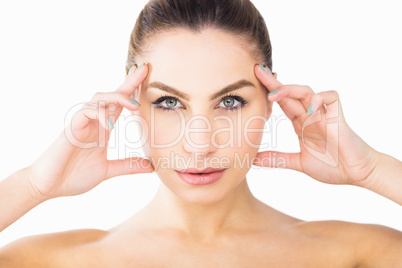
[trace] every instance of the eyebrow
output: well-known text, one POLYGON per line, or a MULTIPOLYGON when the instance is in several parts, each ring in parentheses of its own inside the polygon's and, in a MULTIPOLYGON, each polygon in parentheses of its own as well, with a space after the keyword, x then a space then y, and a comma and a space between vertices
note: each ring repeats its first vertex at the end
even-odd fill
MULTIPOLYGON (((242 79, 223 88, 217 92, 212 95, 209 100, 211 101, 215 99, 220 96, 232 91, 248 86, 256 87, 255 86, 252 82, 244 79, 242 79)), ((181 98, 188 101, 190 100, 189 95, 186 94, 173 87, 171 87, 161 82, 155 81, 148 85, 149 89, 151 87, 160 89, 161 90, 168 92, 180 97, 181 98)))

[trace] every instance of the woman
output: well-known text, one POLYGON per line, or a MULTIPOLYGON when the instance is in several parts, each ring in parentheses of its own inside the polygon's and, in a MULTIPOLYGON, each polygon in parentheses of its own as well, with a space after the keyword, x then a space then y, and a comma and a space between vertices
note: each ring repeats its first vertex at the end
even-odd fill
POLYGON ((261 16, 249 1, 159 1, 149 2, 140 15, 131 37, 125 81, 115 92, 95 94, 90 103, 84 105, 50 148, 34 163, 2 181, 0 185, 0 209, 3 215, 0 224, 2 230, 38 204, 55 197, 77 195, 88 191, 106 179, 125 174, 156 172, 162 182, 155 197, 145 208, 121 224, 109 230, 81 230, 28 237, 11 243, 0 250, 0 265, 6 267, 121 267, 231 267, 304 266, 363 267, 394 266, 401 262, 402 234, 393 229, 377 225, 365 225, 338 221, 306 222, 282 213, 261 202, 252 195, 247 184, 246 175, 252 165, 282 167, 297 170, 325 183, 357 185, 375 191, 401 205, 401 162, 389 156, 375 151, 351 130, 345 121, 338 95, 334 90, 315 94, 308 86, 282 85, 272 70, 271 47, 267 29, 261 16), (148 161, 143 159, 107 160, 105 146, 123 106, 129 109, 145 128, 141 136, 148 161), (274 100, 278 103, 291 121, 299 138, 301 152, 297 154, 258 152, 262 137, 261 130, 271 114, 274 100), (328 123, 338 123, 339 132, 327 127, 328 123), (216 171, 211 174, 197 175, 191 174, 211 171, 216 171))

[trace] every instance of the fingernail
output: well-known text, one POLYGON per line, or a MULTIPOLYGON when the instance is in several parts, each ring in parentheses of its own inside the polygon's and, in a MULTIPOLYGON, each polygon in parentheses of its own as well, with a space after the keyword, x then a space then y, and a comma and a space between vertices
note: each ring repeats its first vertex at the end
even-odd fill
POLYGON ((311 103, 308 109, 307 114, 310 115, 313 113, 314 105, 311 103))
POLYGON ((135 100, 136 99, 130 98, 130 100, 133 104, 138 105, 140 105, 140 103, 135 100))
POLYGON ((145 63, 141 64, 138 68, 138 70, 137 68, 135 72, 139 71, 143 66, 144 64, 145 63))
POLYGON ((259 63, 260 68, 265 72, 268 71, 260 64, 259 63))
POLYGON ((114 128, 113 122, 112 122, 110 118, 108 120, 108 124, 110 128, 114 128))
POLYGON ((276 89, 272 91, 267 95, 273 95, 278 92, 278 89, 276 89))
POLYGON ((128 74, 130 74, 134 68, 136 66, 134 65, 132 66, 131 67, 129 70, 128 74))

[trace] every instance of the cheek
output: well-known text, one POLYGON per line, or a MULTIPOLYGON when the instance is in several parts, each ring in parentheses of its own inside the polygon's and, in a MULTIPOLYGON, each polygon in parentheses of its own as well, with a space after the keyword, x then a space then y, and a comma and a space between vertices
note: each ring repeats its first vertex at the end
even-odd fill
POLYGON ((146 144, 151 148, 162 148, 167 149, 172 148, 177 145, 180 141, 183 135, 183 116, 181 112, 173 111, 164 111, 156 109, 149 106, 147 107, 142 107, 139 113, 146 123, 148 127, 147 135, 142 135, 143 138, 146 139, 146 144))
POLYGON ((237 154, 243 159, 250 159, 254 158, 257 154, 260 146, 263 134, 265 122, 266 118, 261 113, 260 115, 258 110, 253 109, 243 114, 243 118, 241 122, 241 133, 237 133, 236 139, 240 140, 241 143, 237 146, 237 154))
POLYGON ((248 115, 245 116, 246 120, 243 120, 244 138, 249 141, 250 146, 259 148, 263 134, 265 124, 267 120, 268 112, 268 103, 265 96, 262 94, 257 97, 258 101, 255 101, 253 105, 249 107, 248 115))
POLYGON ((151 124, 150 131, 151 141, 154 141, 155 146, 162 146, 165 148, 173 147, 177 145, 180 141, 183 135, 184 126, 183 125, 183 114, 180 110, 178 111, 163 111, 158 109, 154 109, 154 112, 151 114, 153 118, 150 119, 151 124))
POLYGON ((243 127, 244 133, 243 138, 246 143, 247 147, 257 147, 258 150, 259 145, 260 145, 263 134, 265 122, 264 118, 260 116, 254 116, 248 119, 248 121, 244 123, 243 127))

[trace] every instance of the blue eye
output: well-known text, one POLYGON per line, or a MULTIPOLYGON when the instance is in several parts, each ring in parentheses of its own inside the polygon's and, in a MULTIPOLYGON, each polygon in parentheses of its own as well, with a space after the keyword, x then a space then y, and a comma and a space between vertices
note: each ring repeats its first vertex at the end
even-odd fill
MULTIPOLYGON (((243 98, 242 97, 232 93, 225 96, 220 100, 219 104, 223 102, 223 106, 218 106, 225 110, 232 111, 237 110, 245 106, 248 102, 243 98)), ((152 102, 152 104, 157 105, 154 107, 160 109, 163 111, 172 111, 178 108, 184 107, 179 101, 176 97, 165 95, 152 102), (178 103, 182 106, 176 106, 177 104, 178 103), (165 104, 163 105, 160 104, 165 104)))

